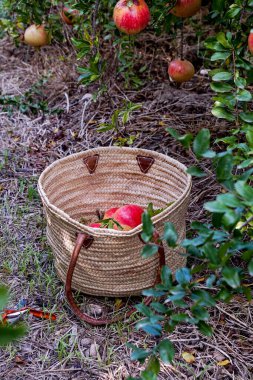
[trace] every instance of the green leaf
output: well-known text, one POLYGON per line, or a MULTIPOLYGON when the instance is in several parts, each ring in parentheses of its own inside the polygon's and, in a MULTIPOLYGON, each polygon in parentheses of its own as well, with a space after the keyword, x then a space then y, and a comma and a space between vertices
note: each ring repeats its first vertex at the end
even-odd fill
POLYGON ((237 76, 234 81, 235 84, 238 88, 243 89, 246 87, 247 83, 246 79, 239 76, 237 76))
POLYGON ((243 112, 239 114, 240 119, 247 123, 253 123, 253 112, 243 112))
POLYGON ((181 288, 181 285, 179 289, 177 285, 176 287, 170 289, 170 291, 171 295, 167 298, 168 300, 173 302, 176 301, 182 300, 185 296, 186 295, 185 291, 181 288))
POLYGON ((217 196, 217 200, 222 203, 226 206, 233 208, 242 207, 242 203, 234 194, 228 193, 224 193, 226 194, 220 194, 217 196))
POLYGON ((168 222, 164 224, 164 232, 163 239, 165 240, 169 247, 175 247, 176 245, 177 240, 178 236, 174 226, 171 222, 168 222))
POLYGON ((131 354, 131 360, 136 361, 136 360, 142 362, 149 356, 150 356, 151 352, 149 351, 138 348, 131 344, 127 343, 127 346, 131 348, 133 350, 131 354))
POLYGON ((249 158, 251 159, 244 160, 239 166, 238 164, 238 169, 242 169, 246 168, 250 166, 252 167, 253 163, 253 158, 249 158))
POLYGON ((213 99, 214 101, 215 99, 214 107, 221 107, 226 109, 231 112, 233 112, 237 101, 235 96, 234 93, 223 93, 225 94, 215 96, 213 99))
POLYGON ((231 287, 234 289, 240 287, 240 279, 239 272, 238 268, 230 267, 225 267, 222 272, 223 278, 226 283, 231 287))
POLYGON ((186 285, 187 284, 191 281, 192 277, 190 270, 187 268, 179 268, 175 273, 175 277, 178 283, 182 285, 186 285))
POLYGON ((143 232, 142 232, 141 236, 144 242, 147 243, 153 238, 154 229, 152 221, 150 215, 146 212, 145 211, 142 215, 143 232))
POLYGON ((177 314, 172 314, 171 316, 171 320, 175 322, 181 323, 182 322, 187 322, 189 318, 188 314, 184 313, 179 313, 177 314))
POLYGON ((157 357, 153 355, 153 356, 150 357, 148 364, 146 369, 148 370, 146 371, 152 371, 156 376, 160 371, 160 363, 157 357))
POLYGON ((161 334, 162 329, 161 325, 160 325, 156 323, 151 323, 148 319, 144 319, 140 321, 136 324, 136 327, 138 330, 141 329, 147 333, 148 334, 154 336, 160 336, 161 334))
POLYGON ((197 325, 199 330, 203 335, 208 336, 212 336, 213 332, 212 327, 205 322, 204 321, 200 321, 197 325))
POLYGON ((161 360, 166 364, 168 364, 172 363, 175 355, 175 350, 173 345, 170 340, 166 339, 165 339, 159 343, 158 348, 161 360))
POLYGON ((9 297, 9 293, 7 288, 6 287, 1 285, 0 288, 0 312, 5 307, 8 302, 9 297))
POLYGON ((218 118, 225 119, 232 122, 235 121, 235 117, 231 112, 226 110, 226 109, 222 107, 217 107, 216 105, 211 111, 214 116, 218 118))
POLYGON ((190 133, 179 137, 178 138, 177 140, 184 146, 184 148, 188 149, 189 148, 191 144, 193 139, 193 135, 190 133))
POLYGON ((175 129, 171 128, 167 128, 166 131, 173 137, 178 141, 187 149, 190 147, 193 137, 194 136, 190 133, 184 135, 180 135, 175 129))
POLYGON ((150 305, 156 312, 164 314, 167 312, 168 312, 168 310, 162 303, 158 302, 152 302, 150 305))
POLYGON ((228 228, 230 227, 234 227, 239 221, 241 217, 241 214, 239 213, 237 213, 233 210, 229 210, 223 215, 222 220, 223 225, 228 228))
POLYGON ((233 75, 229 72, 225 71, 221 72, 220 72, 216 74, 212 77, 213 81, 217 82, 222 81, 227 81, 231 79, 232 79, 233 75))
POLYGON ((231 48, 231 45, 227 39, 225 33, 223 32, 219 32, 216 37, 218 42, 223 46, 226 48, 231 48))
POLYGON ((216 299, 220 300, 224 302, 228 302, 232 299, 233 295, 231 292, 231 288, 230 290, 226 289, 221 289, 218 294, 217 293, 216 299))
POLYGON ((136 305, 135 306, 136 310, 145 316, 150 317, 152 314, 152 312, 150 308, 143 303, 141 303, 136 305))
POLYGON ((205 158, 213 158, 217 155, 216 154, 213 150, 208 150, 204 153, 203 153, 202 157, 205 158))
POLYGON ((1 325, 0 323, 0 346, 4 346, 10 343, 11 341, 16 340, 21 338, 25 335, 27 331, 25 327, 26 326, 18 325, 20 326, 5 325, 1 325))
MULTIPOLYGON (((164 211, 164 208, 156 209, 154 209, 154 206, 152 202, 150 203, 149 203, 147 207, 147 211, 150 217, 152 218, 153 216, 157 215, 163 211, 164 211)), ((171 203, 167 205, 167 207, 171 204, 174 202, 171 202, 171 203)))
POLYGON ((253 189, 252 187, 247 185, 245 181, 237 181, 235 184, 235 188, 237 193, 248 202, 251 204, 253 204, 253 189))
POLYGON ((250 92, 246 90, 239 90, 236 96, 236 99, 239 101, 248 102, 252 100, 252 96, 250 92))
POLYGON ((166 266, 166 265, 162 267, 161 272, 161 279, 162 283, 166 288, 170 288, 172 285, 172 273, 168 266, 166 266))
POLYGON ((228 211, 228 207, 223 203, 221 201, 215 200, 217 201, 206 202, 204 205, 204 209, 213 213, 223 213, 227 211, 228 211))
POLYGON ((145 370, 141 372, 141 379, 139 380, 157 380, 157 375, 150 370, 145 370))
POLYGON ((234 3, 231 7, 231 9, 226 13, 226 17, 231 18, 231 19, 236 17, 241 12, 242 8, 237 6, 234 3))
POLYGON ((252 293, 251 289, 245 286, 243 287, 242 288, 243 294, 244 294, 248 302, 252 301, 252 293))
POLYGON ((252 258, 248 265, 248 269, 250 276, 253 276, 253 260, 252 258))
POLYGON ((208 175, 200 169, 200 168, 196 166, 192 166, 188 168, 186 172, 191 175, 197 177, 204 177, 208 175))
POLYGON ((197 305, 194 305, 191 309, 193 316, 199 320, 208 320, 210 316, 210 315, 205 308, 197 305))
POLYGON ((219 43, 215 40, 216 41, 212 40, 209 39, 204 42, 204 45, 207 49, 212 50, 218 52, 223 52, 223 51, 227 52, 227 49, 225 48, 219 43))
POLYGON ((218 52, 214 53, 211 57, 211 61, 224 60, 224 61, 230 57, 231 56, 231 52, 224 51, 226 52, 218 52))
POLYGON ((174 128, 168 127, 170 128, 166 128, 166 130, 170 135, 176 139, 177 139, 181 136, 180 135, 174 128))
POLYGON ((212 274, 207 278, 206 282, 206 286, 209 288, 211 288, 216 280, 216 276, 213 274, 212 274))
POLYGON ((153 289, 144 289, 142 292, 143 295, 146 296, 151 297, 149 296, 156 297, 160 297, 164 295, 165 293, 165 291, 153 289))
POLYGON ((209 129, 202 129, 197 135, 194 140, 193 143, 193 150, 196 155, 198 158, 202 156, 208 151, 210 144, 210 133, 209 129))
POLYGON ((231 178, 232 174, 233 164, 233 157, 231 154, 227 154, 222 157, 219 158, 217 163, 216 172, 217 180, 220 182, 224 181, 231 178))
POLYGON ((145 245, 143 249, 141 254, 143 258, 148 258, 152 256, 158 252, 158 246, 155 244, 147 244, 149 245, 145 245))
POLYGON ((199 289, 197 289, 192 292, 191 297, 193 301, 197 302, 199 306, 208 307, 213 306, 215 305, 215 301, 213 297, 207 291, 199 289))
POLYGON ((217 10, 218 12, 222 12, 225 8, 225 6, 226 0, 212 0, 211 4, 212 6, 212 10, 217 10))
POLYGON ((221 83, 217 82, 218 83, 211 83, 210 88, 211 86, 211 89, 215 92, 221 93, 225 93, 230 92, 234 90, 233 88, 234 87, 229 84, 225 83, 221 83))

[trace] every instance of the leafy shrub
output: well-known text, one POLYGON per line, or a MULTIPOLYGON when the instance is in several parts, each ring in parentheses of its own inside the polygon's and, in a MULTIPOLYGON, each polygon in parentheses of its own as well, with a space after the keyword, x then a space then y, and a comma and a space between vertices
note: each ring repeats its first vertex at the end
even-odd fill
MULTIPOLYGON (((203 128, 194 138, 190 133, 182 136, 169 127, 168 132, 186 148, 193 152, 198 165, 188 169, 189 173, 198 177, 203 177, 207 175, 201 168, 201 159, 210 160, 217 180, 223 190, 213 201, 205 203, 204 208, 209 214, 209 223, 192 222, 189 237, 178 245, 185 250, 187 257, 195 259, 191 268, 179 268, 173 277, 169 268, 163 266, 161 276, 162 282, 153 289, 145 290, 142 294, 154 297, 154 301, 149 307, 142 304, 137 305, 137 310, 145 317, 137 323, 136 327, 151 335, 160 337, 158 344, 148 350, 133 346, 132 359, 144 363, 148 357, 146 369, 141 373, 141 379, 156 379, 160 369, 160 359, 166 364, 173 362, 175 351, 171 340, 162 338, 162 333, 172 332, 179 323, 195 325, 203 335, 212 336, 212 329, 208 322, 210 315, 208 310, 220 302, 228 302, 237 294, 243 294, 249 302, 253 298, 248 284, 253 273, 253 213, 252 162, 253 125, 252 96, 247 87, 252 83, 252 63, 247 47, 247 40, 251 25, 253 1, 238 1, 234 3, 213 1, 210 17, 213 21, 219 23, 221 31, 214 37, 209 38, 205 41, 206 57, 210 57, 209 67, 215 66, 209 73, 212 79, 211 88, 215 93, 212 113, 216 118, 228 120, 228 132, 224 137, 214 140, 212 150, 210 131, 203 128), (208 275, 205 280, 204 290, 197 280, 200 274, 208 269, 208 275), (221 143, 226 150, 218 149, 221 143)), ((150 217, 146 213, 143 220, 143 238, 148 243, 141 254, 145 257, 155 254, 158 249, 152 240, 154 231, 150 217)), ((164 235, 160 238, 172 248, 177 245, 177 235, 173 226, 169 223, 164 226, 164 235)))
MULTIPOLYGON (((2 322, 0 321, 0 346, 4 346, 15 340, 16 340, 22 337, 26 333, 26 329, 24 326, 20 325, 13 326, 2 322)), ((9 298, 9 294, 7 288, 1 285, 0 288, 0 311, 5 307, 7 303, 9 298)))

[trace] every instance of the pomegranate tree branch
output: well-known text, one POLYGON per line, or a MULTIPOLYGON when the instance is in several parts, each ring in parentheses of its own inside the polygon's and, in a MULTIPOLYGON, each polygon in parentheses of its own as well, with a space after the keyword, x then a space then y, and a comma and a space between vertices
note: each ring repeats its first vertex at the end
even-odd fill
POLYGON ((94 10, 92 14, 92 36, 93 46, 94 54, 96 54, 97 50, 96 46, 95 48, 96 31, 96 21, 98 13, 100 0, 96 0, 94 10))
POLYGON ((181 31, 180 46, 180 57, 182 61, 184 58, 184 23, 182 20, 181 31))

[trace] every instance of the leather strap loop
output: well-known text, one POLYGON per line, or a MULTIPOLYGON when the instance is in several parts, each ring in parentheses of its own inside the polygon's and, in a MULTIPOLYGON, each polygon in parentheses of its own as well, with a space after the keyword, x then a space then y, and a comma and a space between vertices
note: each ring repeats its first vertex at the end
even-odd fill
MULTIPOLYGON (((71 283, 72 285, 72 279, 77 260, 82 247, 87 249, 91 246, 85 243, 92 240, 90 236, 82 233, 78 233, 76 243, 71 258, 67 274, 65 288, 65 294, 68 302, 72 310, 77 317, 83 321, 92 325, 97 326, 106 325, 117 322, 121 320, 129 318, 136 310, 135 308, 131 308, 125 315, 121 315, 116 317, 108 318, 98 318, 92 317, 85 313, 81 311, 79 307, 76 304, 72 294, 71 283)), ((154 242, 159 245, 158 253, 159 257, 159 264, 158 271, 156 279, 155 284, 159 283, 161 281, 160 274, 161 268, 165 263, 165 254, 163 245, 159 241, 159 237, 158 233, 154 233, 154 242)), ((148 306, 152 301, 152 297, 148 297, 144 299, 144 304, 148 306)))

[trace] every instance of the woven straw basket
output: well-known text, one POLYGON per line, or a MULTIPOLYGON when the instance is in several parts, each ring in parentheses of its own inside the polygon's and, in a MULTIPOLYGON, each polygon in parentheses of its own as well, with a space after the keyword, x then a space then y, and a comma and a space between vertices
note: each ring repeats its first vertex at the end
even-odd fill
MULTIPOLYGON (((89 150, 58 160, 49 166, 40 176, 38 187, 45 209, 47 221, 47 236, 55 257, 55 267, 60 278, 65 282, 71 258, 76 242, 77 233, 81 233, 90 238, 89 243, 82 247, 77 261, 72 269, 73 275, 72 288, 76 289, 91 295, 118 296, 139 295, 143 289, 153 287, 156 278, 158 265, 157 254, 148 259, 143 259, 140 254, 143 244, 140 239, 141 225, 129 231, 91 228, 79 222, 81 218, 87 219, 88 223, 97 221, 96 210, 104 211, 110 208, 132 203, 137 204, 145 208, 151 201, 155 208, 166 208, 162 212, 152 218, 157 231, 162 233, 164 222, 170 221, 174 224, 179 236, 179 241, 185 237, 185 215, 187 208, 191 185, 191 177, 186 173, 184 165, 169 157, 149 150, 127 148, 109 147, 89 150)), ((177 268, 185 265, 185 257, 177 250, 166 247, 165 252, 166 263, 174 272, 177 268)))

